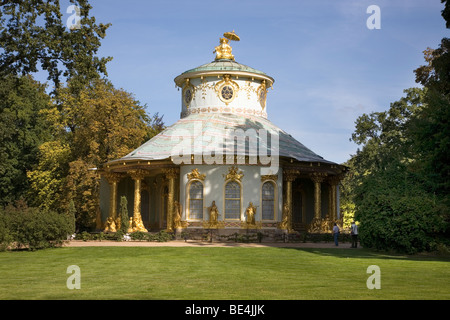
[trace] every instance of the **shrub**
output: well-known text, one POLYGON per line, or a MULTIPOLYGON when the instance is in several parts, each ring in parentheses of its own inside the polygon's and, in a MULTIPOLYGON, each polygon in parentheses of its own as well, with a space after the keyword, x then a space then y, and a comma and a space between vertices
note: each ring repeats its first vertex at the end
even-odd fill
POLYGON ((0 236, 1 248, 5 249, 12 244, 17 248, 26 248, 30 250, 59 246, 67 239, 68 235, 74 233, 73 224, 69 215, 63 214, 59 214, 55 212, 43 209, 23 207, 17 207, 10 206, 0 211, 0 236))

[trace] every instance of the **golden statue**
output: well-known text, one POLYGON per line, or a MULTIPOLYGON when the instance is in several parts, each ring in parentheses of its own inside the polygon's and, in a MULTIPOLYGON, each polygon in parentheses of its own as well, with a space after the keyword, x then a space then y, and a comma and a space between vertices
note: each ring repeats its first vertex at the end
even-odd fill
MULTIPOLYGON (((147 232, 147 229, 145 228, 141 217, 139 216, 132 220, 132 232, 136 232, 139 231, 143 232, 147 232)), ((130 220, 131 222, 131 219, 130 220)))
POLYGON ((133 227, 133 217, 129 217, 129 226, 127 232, 130 233, 134 232, 133 227))
POLYGON ((106 221, 106 226, 104 232, 115 232, 117 231, 116 227, 116 223, 115 223, 113 218, 112 217, 108 217, 106 221))
POLYGON ((173 225, 174 229, 180 228, 181 226, 181 222, 182 206, 180 202, 179 201, 175 201, 174 206, 174 214, 173 225))
POLYGON ((280 229, 284 229, 290 231, 290 213, 289 206, 286 202, 283 207, 283 216, 282 221, 280 225, 280 229))
POLYGON ((231 32, 227 32, 223 34, 224 38, 220 38, 220 45, 216 47, 213 53, 216 53, 216 57, 215 60, 223 59, 234 60, 234 56, 232 53, 232 49, 230 45, 228 44, 229 40, 236 41, 240 41, 240 40, 239 36, 235 35, 234 30, 231 32))
POLYGON ((211 206, 207 209, 209 209, 210 217, 210 223, 212 226, 216 225, 218 221, 218 217, 219 213, 218 209, 215 203, 215 201, 213 201, 211 206))
POLYGON ((257 224, 255 223, 256 207, 252 204, 254 203, 250 202, 249 205, 246 210, 247 221, 247 225, 253 225, 257 224))

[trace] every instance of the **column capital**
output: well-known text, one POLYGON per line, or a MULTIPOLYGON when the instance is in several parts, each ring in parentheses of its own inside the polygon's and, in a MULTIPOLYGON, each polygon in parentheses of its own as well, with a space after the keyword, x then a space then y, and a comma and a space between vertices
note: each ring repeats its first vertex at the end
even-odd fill
POLYGON ((315 183, 322 183, 325 179, 327 177, 327 173, 318 172, 314 172, 309 175, 311 180, 315 183))
POLYGON ((119 173, 108 171, 103 173, 102 172, 102 176, 111 184, 115 182, 117 183, 118 182, 124 177, 124 175, 123 173, 119 173))
POLYGON ((167 179, 173 179, 179 176, 179 172, 180 172, 179 168, 168 168, 163 171, 167 179))
POLYGON ((327 181, 330 185, 335 186, 337 186, 340 182, 342 179, 343 178, 339 175, 333 175, 335 176, 331 176, 327 177, 327 181))
POLYGON ((300 171, 295 169, 286 169, 284 170, 283 171, 283 180, 290 182, 292 182, 297 178, 300 173, 300 171))
POLYGON ((143 169, 132 169, 134 170, 129 170, 128 173, 134 181, 135 180, 142 180, 148 173, 149 172, 143 169))

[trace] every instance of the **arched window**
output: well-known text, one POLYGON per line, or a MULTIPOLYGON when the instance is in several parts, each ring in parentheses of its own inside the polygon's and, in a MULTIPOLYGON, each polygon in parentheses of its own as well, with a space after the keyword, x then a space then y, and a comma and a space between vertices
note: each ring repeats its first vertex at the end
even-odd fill
POLYGON ((239 183, 235 181, 229 181, 225 186, 225 219, 240 219, 241 203, 241 187, 239 183))
POLYGON ((189 219, 203 219, 203 184, 199 181, 194 181, 190 183, 189 188, 189 219))
POLYGON ((273 182, 267 181, 262 186, 262 220, 274 220, 275 218, 275 186, 273 182))

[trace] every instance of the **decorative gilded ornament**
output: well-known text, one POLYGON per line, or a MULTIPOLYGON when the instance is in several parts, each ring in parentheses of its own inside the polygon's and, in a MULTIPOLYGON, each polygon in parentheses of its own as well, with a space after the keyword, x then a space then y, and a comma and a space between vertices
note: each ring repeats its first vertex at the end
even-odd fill
POLYGON ((242 171, 240 171, 238 172, 239 169, 237 167, 233 166, 229 168, 229 170, 228 174, 224 175, 226 174, 223 175, 226 181, 231 180, 237 181, 241 181, 244 175, 242 171))
POLYGON ((231 79, 231 75, 226 74, 224 76, 223 74, 223 79, 216 84, 215 87, 216 92, 220 100, 224 102, 227 105, 235 99, 239 90, 239 85, 231 79))
POLYGON ((203 181, 205 179, 206 175, 204 174, 200 174, 197 168, 193 169, 190 174, 189 172, 187 175, 189 181, 193 180, 194 179, 201 180, 203 181))
POLYGON ((189 79, 186 79, 183 87, 183 91, 182 95, 183 97, 183 101, 187 109, 190 105, 194 97, 195 89, 193 85, 191 84, 189 79))
POLYGON ((259 87, 258 86, 257 92, 258 100, 262 108, 262 110, 264 110, 266 106, 267 92, 266 82, 264 79, 259 87))

